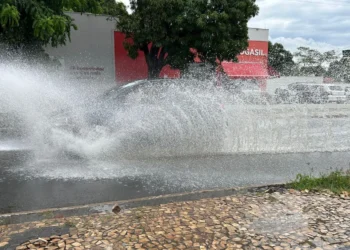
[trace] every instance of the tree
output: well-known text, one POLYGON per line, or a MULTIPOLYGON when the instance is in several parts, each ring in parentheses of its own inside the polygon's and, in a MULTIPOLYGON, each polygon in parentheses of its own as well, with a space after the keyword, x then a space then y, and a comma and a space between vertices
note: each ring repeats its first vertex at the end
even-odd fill
POLYGON ((194 47, 202 61, 210 64, 215 65, 217 58, 219 61, 235 59, 240 52, 247 48, 248 44, 248 29, 247 24, 249 19, 258 14, 258 8, 254 0, 210 0, 206 1, 200 0, 169 0, 165 1, 153 0, 130 0, 132 14, 126 13, 118 17, 117 29, 126 34, 124 45, 131 58, 137 58, 139 50, 143 52, 148 66, 148 78, 157 78, 162 68, 168 64, 172 67, 182 70, 186 69, 189 63, 193 62, 194 56, 196 56, 189 50, 194 47))
POLYGON ((310 75, 317 76, 324 76, 326 72, 326 69, 320 65, 315 65, 317 66, 304 66, 300 68, 300 75, 307 76, 312 76, 310 75))
POLYGON ((71 18, 63 13, 63 0, 2 0, 0 4, 0 43, 6 46, 11 53, 17 53, 21 52, 27 59, 36 59, 36 60, 49 57, 44 53, 43 46, 50 44, 51 46, 56 47, 60 45, 64 45, 70 38, 71 27, 76 28, 71 18))
POLYGON ((125 13, 126 12, 126 8, 125 7, 122 3, 118 3, 114 0, 63 0, 64 10, 85 13, 85 12, 97 14, 104 14, 114 16, 118 16, 121 10, 125 9, 125 13))
POLYGON ((329 67, 327 72, 327 76, 334 78, 337 81, 343 81, 349 83, 350 81, 350 59, 348 58, 342 58, 342 59, 332 62, 329 67))
POLYGON ((299 47, 297 52, 294 55, 296 58, 300 68, 300 73, 306 75, 324 76, 326 73, 326 66, 329 65, 337 59, 337 57, 335 51, 333 50, 322 53, 314 49, 311 49, 307 47, 299 47))
POLYGON ((269 65, 279 72, 280 74, 285 76, 292 75, 295 62, 293 61, 293 57, 292 53, 285 49, 282 44, 278 43, 273 44, 273 43, 269 41, 268 46, 269 53, 268 54, 268 61, 269 65))

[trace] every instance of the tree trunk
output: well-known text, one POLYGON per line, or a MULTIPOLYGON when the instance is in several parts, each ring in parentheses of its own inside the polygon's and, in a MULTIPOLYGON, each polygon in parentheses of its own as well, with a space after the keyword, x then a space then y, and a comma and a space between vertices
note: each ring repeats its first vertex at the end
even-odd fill
POLYGON ((160 73, 162 69, 162 67, 159 67, 157 62, 153 63, 154 62, 150 63, 147 63, 148 67, 148 79, 155 79, 159 78, 160 73))
POLYGON ((146 61, 148 68, 148 79, 155 79, 159 78, 160 73, 162 69, 165 65, 164 64, 164 53, 160 52, 159 54, 160 48, 153 46, 152 46, 150 50, 144 51, 146 61))

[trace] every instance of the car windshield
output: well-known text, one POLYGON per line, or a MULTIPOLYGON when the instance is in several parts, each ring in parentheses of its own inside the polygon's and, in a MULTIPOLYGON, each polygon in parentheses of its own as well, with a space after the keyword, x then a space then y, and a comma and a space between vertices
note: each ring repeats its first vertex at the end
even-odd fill
POLYGON ((340 86, 329 86, 329 89, 333 91, 341 91, 344 89, 340 86))
POLYGON ((189 80, 160 79, 162 80, 143 80, 132 82, 122 86, 113 87, 113 88, 107 91, 98 98, 98 100, 109 101, 117 100, 124 101, 130 94, 135 93, 139 90, 142 90, 143 93, 147 95, 157 95, 161 92, 166 90, 170 85, 185 86, 197 86, 199 82, 189 80))
POLYGON ((287 87, 291 90, 296 91, 302 91, 306 89, 306 85, 300 84, 291 84, 287 87))
POLYGON ((316 85, 312 85, 314 86, 310 86, 310 90, 313 90, 320 91, 324 90, 324 87, 322 86, 316 85))
POLYGON ((113 96, 118 93, 125 92, 129 92, 141 85, 142 85, 147 82, 145 81, 135 81, 121 86, 117 86, 110 89, 105 92, 101 97, 106 98, 113 96))

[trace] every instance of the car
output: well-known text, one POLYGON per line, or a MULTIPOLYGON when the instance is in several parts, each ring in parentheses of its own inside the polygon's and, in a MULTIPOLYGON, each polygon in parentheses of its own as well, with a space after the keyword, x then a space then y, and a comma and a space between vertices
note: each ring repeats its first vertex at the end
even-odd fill
POLYGON ((132 82, 122 86, 117 86, 110 89, 105 92, 96 99, 89 108, 90 110, 85 117, 88 124, 95 125, 108 126, 113 113, 117 110, 125 109, 131 107, 136 104, 144 106, 157 105, 162 101, 167 100, 169 92, 176 88, 184 90, 188 89, 194 92, 204 90, 215 91, 215 86, 202 81, 181 79, 158 79, 156 80, 140 80, 132 82))
POLYGON ((346 98, 343 90, 341 86, 329 84, 320 84, 304 82, 298 82, 296 83, 292 83, 288 85, 286 89, 280 88, 276 89, 275 93, 278 103, 299 103, 304 104, 302 103, 316 104, 334 102, 341 103, 345 102, 346 98))
POLYGON ((290 91, 289 93, 288 89, 282 88, 276 88, 274 95, 275 99, 275 102, 278 104, 284 103, 285 104, 290 102, 290 91))
POLYGON ((234 103, 239 104, 247 104, 264 105, 272 103, 272 97, 266 92, 261 91, 258 80, 254 79, 238 79, 234 80, 228 79, 223 83, 223 87, 225 91, 234 97, 234 103))
POLYGON ((350 102, 350 86, 346 86, 344 89, 346 97, 347 102, 350 102))
POLYGON ((310 98, 311 94, 310 90, 308 87, 309 83, 300 82, 296 82, 294 83, 288 84, 287 87, 281 87, 276 89, 275 92, 276 103, 306 103, 311 102, 310 98))
POLYGON ((313 91, 311 87, 313 85, 309 83, 293 83, 288 85, 288 89, 290 94, 290 99, 292 103, 312 103, 312 101, 313 91))
POLYGON ((328 97, 327 102, 331 102, 342 103, 346 102, 347 99, 344 88, 342 86, 333 84, 322 84, 323 87, 328 94, 328 97))
POLYGON ((324 85, 315 84, 311 84, 307 86, 307 92, 308 100, 307 98, 308 103, 319 104, 323 104, 328 102, 329 98, 329 92, 327 92, 327 90, 324 85))
MULTIPOLYGON (((220 151, 223 145, 225 128, 224 115, 224 109, 219 96, 212 93, 220 90, 212 84, 201 81, 181 79, 160 79, 158 80, 141 80, 132 82, 122 86, 117 86, 110 89, 91 102, 87 107, 81 108, 77 107, 61 112, 52 117, 52 126, 47 133, 48 142, 50 146, 55 147, 55 138, 57 138, 57 131, 61 135, 65 134, 79 138, 91 137, 92 133, 102 131, 104 138, 119 136, 123 137, 121 142, 124 152, 130 150, 141 153, 147 148, 152 151, 165 149, 169 146, 169 150, 175 154, 181 151, 185 153, 192 153, 220 151)), ((93 137, 88 142, 93 143, 93 137)))

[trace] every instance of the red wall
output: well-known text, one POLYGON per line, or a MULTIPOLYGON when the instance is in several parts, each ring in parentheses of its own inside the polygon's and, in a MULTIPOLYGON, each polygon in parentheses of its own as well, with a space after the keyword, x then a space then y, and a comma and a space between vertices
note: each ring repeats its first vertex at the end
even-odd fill
POLYGON ((122 32, 114 32, 114 51, 116 82, 120 84, 128 82, 135 80, 146 79, 148 74, 146 62, 144 58, 144 53, 140 51, 138 56, 135 60, 129 57, 127 51, 123 48, 123 43, 125 36, 122 32))
MULTIPOLYGON (((137 59, 131 59, 128 55, 127 51, 123 48, 123 43, 125 36, 123 33, 115 31, 114 34, 115 58, 115 66, 116 82, 119 84, 123 84, 135 80, 146 79, 148 75, 147 66, 144 56, 143 52, 139 50, 139 55, 137 59)), ((239 62, 259 62, 267 66, 268 42, 260 41, 249 41, 249 48, 245 51, 241 53, 238 57, 239 62), (251 54, 253 55, 246 55, 251 54)), ((171 69, 169 65, 166 65, 162 70, 159 77, 178 78, 180 75, 180 71, 171 69)))
MULTIPOLYGON (((139 56, 134 60, 129 57, 127 51, 123 48, 123 43, 125 36, 122 32, 114 32, 114 50, 116 82, 119 84, 123 84, 132 81, 136 80, 145 79, 148 77, 148 70, 146 62, 144 57, 144 53, 141 51, 139 51, 139 56)), ((167 65, 161 70, 160 77, 174 78, 178 78, 180 75, 180 71, 171 69, 169 65, 167 65)))

